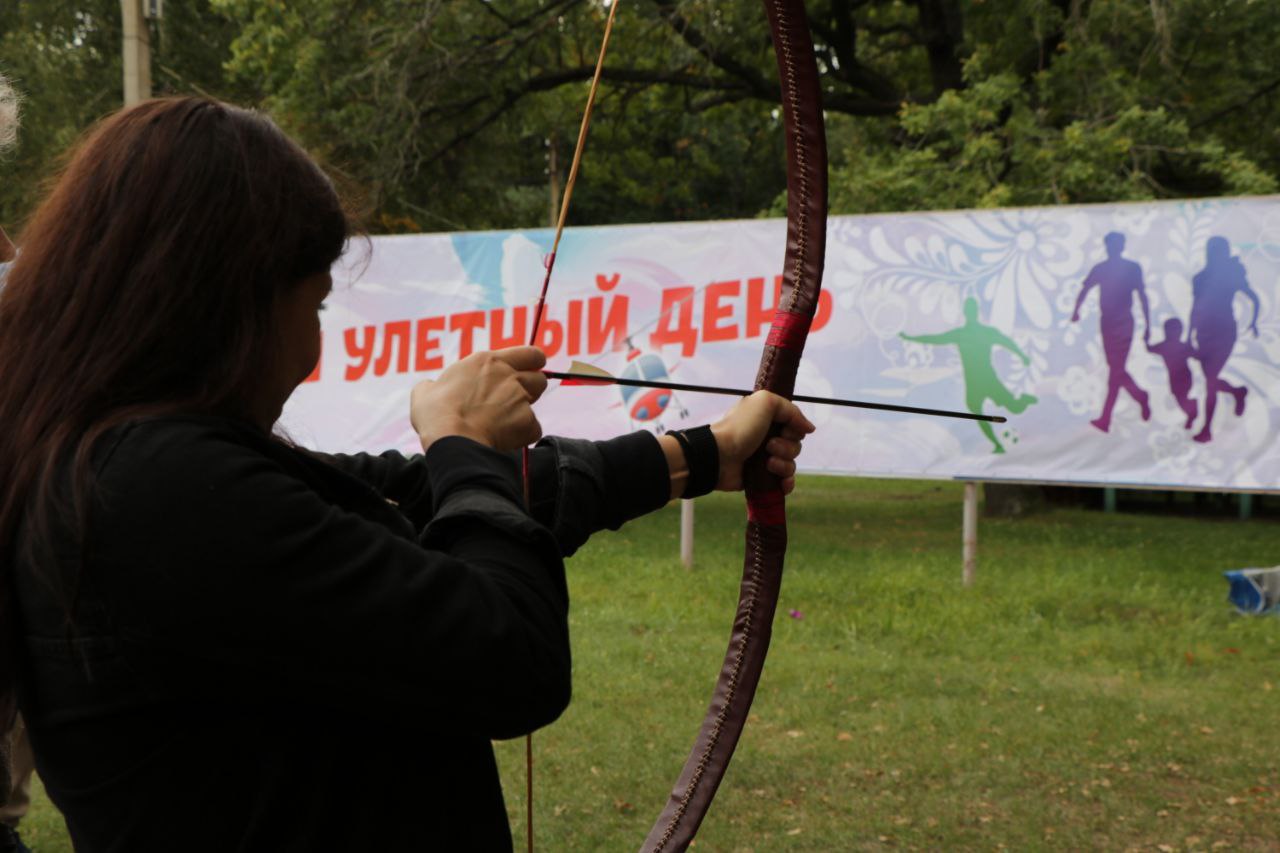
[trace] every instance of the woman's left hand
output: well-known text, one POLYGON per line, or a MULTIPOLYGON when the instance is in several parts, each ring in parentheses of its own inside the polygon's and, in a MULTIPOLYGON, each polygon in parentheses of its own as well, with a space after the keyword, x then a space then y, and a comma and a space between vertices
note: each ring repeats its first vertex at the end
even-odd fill
POLYGON ((734 491, 743 489, 743 465, 765 439, 772 424, 782 424, 781 435, 768 439, 766 469, 781 479, 784 494, 790 494, 795 484, 796 458, 800 453, 802 439, 816 428, 791 401, 767 391, 758 391, 742 400, 720 420, 710 427, 718 445, 720 466, 717 490, 734 491))

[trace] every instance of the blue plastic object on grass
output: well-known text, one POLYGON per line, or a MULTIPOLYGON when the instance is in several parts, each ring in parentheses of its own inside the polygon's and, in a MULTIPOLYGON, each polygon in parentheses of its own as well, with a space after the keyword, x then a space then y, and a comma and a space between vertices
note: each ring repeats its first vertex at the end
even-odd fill
POLYGON ((1230 583, 1228 598, 1240 613, 1251 615, 1267 613, 1280 613, 1280 566, 1271 568, 1251 568, 1228 571, 1223 573, 1230 583))

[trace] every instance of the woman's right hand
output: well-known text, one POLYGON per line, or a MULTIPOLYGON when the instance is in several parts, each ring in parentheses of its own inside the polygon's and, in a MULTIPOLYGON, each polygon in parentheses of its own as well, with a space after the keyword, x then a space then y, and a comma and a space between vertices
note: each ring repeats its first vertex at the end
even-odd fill
POLYGON ((535 443, 542 435, 541 427, 531 407, 547 387, 547 379, 541 371, 546 362, 545 354, 536 347, 527 346, 472 354, 445 369, 436 380, 423 380, 412 389, 409 417, 425 451, 438 439, 453 435, 466 437, 498 450, 509 450, 535 443))

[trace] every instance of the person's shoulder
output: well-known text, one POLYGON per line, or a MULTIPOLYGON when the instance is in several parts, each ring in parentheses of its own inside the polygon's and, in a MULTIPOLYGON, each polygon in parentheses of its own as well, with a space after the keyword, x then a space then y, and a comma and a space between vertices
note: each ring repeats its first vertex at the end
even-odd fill
POLYGON ((210 483, 220 478, 246 460, 261 459, 269 454, 271 439, 249 424, 228 418, 196 415, 174 415, 145 418, 127 422, 108 431, 95 454, 95 467, 98 479, 106 486, 140 486, 165 491, 167 485, 187 488, 198 482, 210 483))
POLYGON ((229 444, 249 446, 260 445, 270 441, 269 437, 247 422, 213 415, 178 414, 146 417, 131 420, 112 428, 106 435, 107 442, 111 447, 113 457, 121 454, 146 456, 171 452, 177 449, 189 450, 192 446, 229 444))

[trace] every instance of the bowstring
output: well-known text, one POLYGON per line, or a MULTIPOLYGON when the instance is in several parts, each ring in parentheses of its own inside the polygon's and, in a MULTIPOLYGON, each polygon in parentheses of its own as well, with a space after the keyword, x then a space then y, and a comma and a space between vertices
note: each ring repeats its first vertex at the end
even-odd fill
MULTIPOLYGON (((620 0, 611 0, 601 45, 580 127, 569 173, 562 196, 552 247, 544 262, 546 270, 535 311, 529 342, 530 347, 536 345, 547 294, 558 249, 563 233, 574 187, 579 171, 593 109, 616 13, 620 0)), ((533 760, 532 732, 526 738, 526 828, 527 851, 534 853, 533 760)), ((531 508, 531 482, 530 447, 524 446, 522 453, 522 473, 524 500, 527 509, 531 508)))

